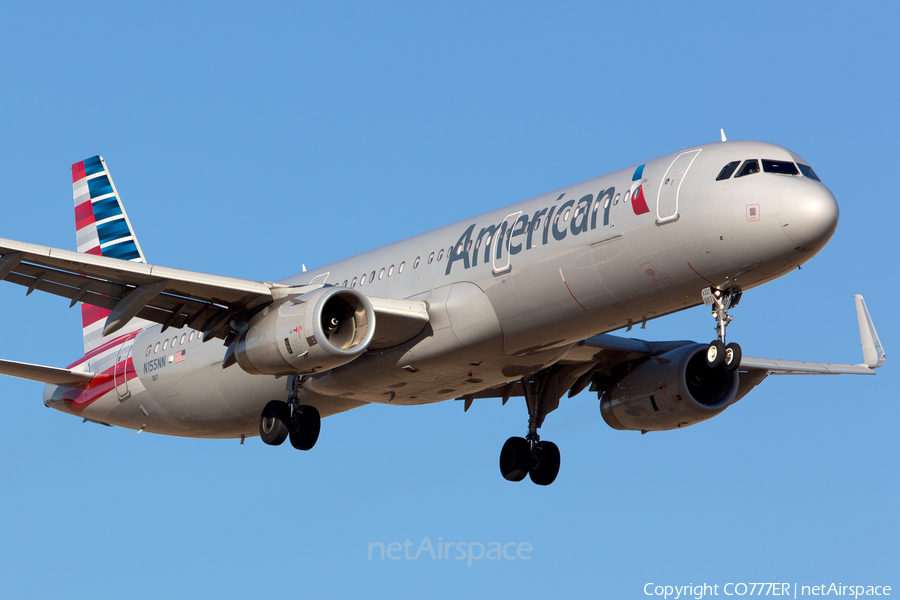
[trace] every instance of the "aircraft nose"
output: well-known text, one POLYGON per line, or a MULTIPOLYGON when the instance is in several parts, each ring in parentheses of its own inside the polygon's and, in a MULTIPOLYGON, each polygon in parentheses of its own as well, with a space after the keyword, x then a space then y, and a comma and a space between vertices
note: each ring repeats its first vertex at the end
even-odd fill
POLYGON ((795 243, 802 247, 817 250, 824 246, 832 236, 838 223, 839 209, 835 197, 827 187, 818 183, 802 181, 795 183, 781 192, 779 200, 779 216, 783 231, 795 243))

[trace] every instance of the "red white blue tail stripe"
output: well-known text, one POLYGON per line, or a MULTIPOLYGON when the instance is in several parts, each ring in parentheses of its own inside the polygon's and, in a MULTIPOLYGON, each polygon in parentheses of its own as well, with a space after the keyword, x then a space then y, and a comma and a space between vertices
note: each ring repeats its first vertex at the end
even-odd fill
MULTIPOLYGON (((144 263, 145 259, 110 174, 102 157, 94 156, 72 165, 73 192, 75 208, 77 248, 79 252, 144 263)), ((109 310, 82 304, 82 316, 84 335, 84 349, 86 354, 108 341, 103 338, 102 331, 109 310)), ((127 331, 135 331, 147 326, 149 322, 133 318, 125 331, 116 332, 120 336, 127 331)))

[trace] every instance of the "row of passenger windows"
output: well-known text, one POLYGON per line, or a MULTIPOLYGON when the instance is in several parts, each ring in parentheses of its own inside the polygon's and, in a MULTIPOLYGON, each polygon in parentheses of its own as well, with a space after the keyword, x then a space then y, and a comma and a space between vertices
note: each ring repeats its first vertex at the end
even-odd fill
MULTIPOLYGON (((380 280, 386 276, 391 277, 395 271, 395 264, 390 267, 371 272, 345 281, 339 285, 343 287, 350 287, 363 286, 367 282, 372 283, 376 278, 380 280)), ((567 223, 570 217, 576 218, 589 211, 582 205, 573 210, 569 207, 563 212, 556 215, 554 220, 557 224, 560 220, 567 223)), ((632 192, 627 190, 623 199, 620 193, 616 193, 614 197, 606 196, 602 205, 604 210, 611 204, 618 205, 621 199, 625 204, 630 201, 632 192)), ((426 262, 431 265, 436 259, 439 263, 445 255, 449 258, 455 248, 451 247, 446 250, 442 249, 438 253, 431 252, 426 262)), ((483 239, 485 245, 489 245, 492 240, 493 234, 478 239, 474 244, 476 249, 480 247, 483 239)), ((468 252, 472 250, 473 243, 470 239, 464 250, 461 243, 457 249, 457 253, 468 252)), ((529 227, 534 231, 538 230, 542 224, 543 218, 539 216, 529 227)), ((403 272, 406 264, 404 260, 396 270, 398 274, 403 272)), ((421 257, 417 257, 413 264, 413 269, 417 269, 420 264, 421 257)), ((596 202, 592 210, 596 213, 600 208, 602 203, 596 202)), ((506 235, 510 237, 512 232, 509 228, 506 235)), ((517 219, 515 227, 518 223, 517 219)))
MULTIPOLYGON (((810 166, 802 163, 794 163, 790 161, 781 161, 766 159, 761 159, 762 167, 762 172, 794 176, 802 175, 806 177, 820 182, 821 180, 810 166)), ((760 172, 760 160, 754 159, 747 159, 741 165, 741 161, 736 161, 730 162, 724 166, 716 178, 716 182, 728 179, 737 171, 734 177, 738 178, 758 173, 760 172)))
MULTIPOLYGON (((382 267, 379 272, 373 271, 368 274, 364 273, 359 277, 355 277, 350 281, 344 280, 341 287, 349 287, 356 287, 357 283, 362 286, 367 282, 373 282, 376 277, 376 272, 379 280, 383 279, 385 276, 390 277, 395 273, 395 264, 387 268, 382 267)), ((402 261, 396 271, 398 274, 404 271, 406 263, 402 261)), ((418 256, 414 264, 414 268, 418 267, 420 260, 418 256)), ((433 260, 434 253, 430 256, 433 260)), ((443 249, 440 254, 443 256, 443 249)), ((429 263, 432 262, 430 258, 429 263)))
POLYGON ((200 332, 191 331, 189 334, 185 333, 181 334, 180 339, 177 335, 170 340, 167 339, 152 346, 148 346, 146 351, 145 356, 149 356, 151 353, 156 354, 161 350, 166 351, 169 347, 174 348, 178 345, 183 345, 194 340, 195 334, 198 340, 200 337, 200 332))
MULTIPOLYGON (((372 283, 375 279, 382 280, 385 276, 390 277, 396 272, 398 274, 403 273, 407 263, 403 260, 395 270, 395 265, 386 268, 384 267, 377 271, 372 270, 369 274, 364 273, 358 277, 353 277, 352 280, 344 280, 341 286, 354 288, 358 285, 363 287, 367 282, 372 283)), ((442 249, 437 253, 431 252, 427 259, 427 263, 432 264, 436 259, 439 263, 444 258, 445 254, 449 257, 453 250, 452 246, 446 250, 442 249)), ((421 257, 416 257, 413 265, 413 269, 417 269, 421 261, 421 257)), ((471 248, 471 243, 470 241, 467 250, 471 248)), ((459 252, 462 252, 462 245, 460 245, 459 252)))

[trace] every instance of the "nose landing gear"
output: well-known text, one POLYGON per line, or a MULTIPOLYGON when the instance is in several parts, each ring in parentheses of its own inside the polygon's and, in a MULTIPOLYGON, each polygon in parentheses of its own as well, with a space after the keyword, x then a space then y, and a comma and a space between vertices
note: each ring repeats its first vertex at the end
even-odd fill
POLYGON ((727 371, 734 371, 739 367, 742 356, 741 347, 736 343, 726 343, 726 328, 734 318, 727 313, 729 309, 737 306, 740 300, 742 291, 734 289, 721 290, 709 287, 702 290, 702 295, 705 305, 712 306, 712 314, 716 321, 717 339, 710 343, 706 355, 706 361, 709 368, 723 368, 727 371))

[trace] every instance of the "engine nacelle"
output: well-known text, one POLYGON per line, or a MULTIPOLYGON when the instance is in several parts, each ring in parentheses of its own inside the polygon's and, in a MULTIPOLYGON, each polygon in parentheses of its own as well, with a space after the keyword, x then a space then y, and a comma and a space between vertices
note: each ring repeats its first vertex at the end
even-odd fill
POLYGON ((239 336, 235 345, 235 358, 242 369, 251 374, 272 375, 291 375, 312 373, 334 368, 347 363, 363 353, 373 338, 375 326, 375 312, 367 298, 355 290, 338 287, 326 287, 298 296, 284 298, 269 306, 251 319, 248 330, 239 336))
POLYGON ((661 431, 685 427, 708 419, 724 411, 735 400, 739 384, 739 375, 736 370, 729 372, 721 368, 711 369, 707 366, 705 357, 707 344, 691 344, 671 351, 658 357, 667 361, 650 360, 640 365, 604 394, 600 406, 602 416, 610 427, 620 430, 661 431))

